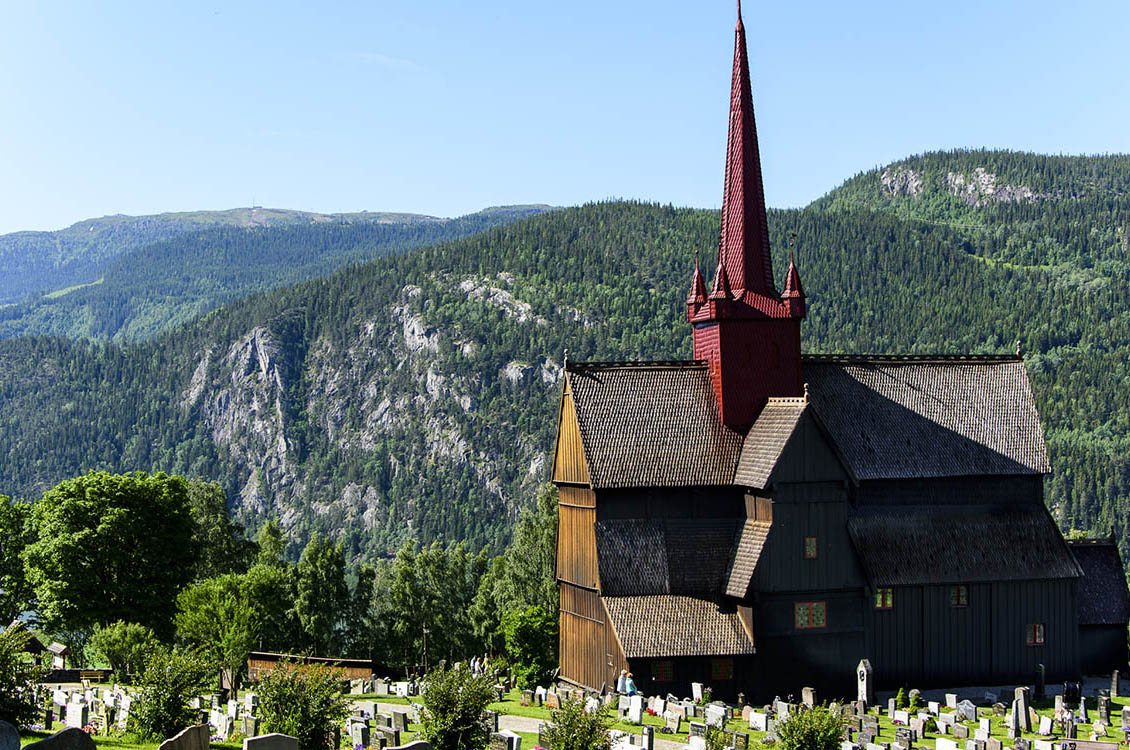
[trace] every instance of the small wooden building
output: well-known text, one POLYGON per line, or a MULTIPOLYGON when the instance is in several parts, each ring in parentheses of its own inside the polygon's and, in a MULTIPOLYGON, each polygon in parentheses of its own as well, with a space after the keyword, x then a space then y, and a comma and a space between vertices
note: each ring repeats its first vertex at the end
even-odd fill
MULTIPOLYGON (((563 679, 591 688, 612 687, 621 669, 629 669, 644 693, 690 695, 690 682, 710 683, 718 697, 746 696, 759 701, 814 685, 828 695, 851 696, 855 664, 868 657, 880 687, 1024 683, 1042 663, 1050 680, 1080 675, 1080 613, 1095 594, 1078 586, 1082 571, 1043 503, 1043 477, 1051 470, 1024 362, 1018 356, 801 356, 800 327, 808 309, 798 269, 791 260, 781 293, 773 278, 743 25, 738 16, 719 259, 710 290, 696 262, 687 303, 695 359, 676 362, 566 363, 552 476, 559 489, 557 568, 560 596, 560 664, 563 679)), ((1096 644, 1096 660, 1111 659, 1110 643, 1096 644)))
POLYGON ((252 652, 248 658, 248 681, 253 682, 258 681, 261 676, 274 670, 280 663, 285 661, 300 665, 309 665, 320 664, 328 666, 340 674, 343 680, 368 679, 374 675, 375 663, 371 660, 317 657, 261 652, 252 652))

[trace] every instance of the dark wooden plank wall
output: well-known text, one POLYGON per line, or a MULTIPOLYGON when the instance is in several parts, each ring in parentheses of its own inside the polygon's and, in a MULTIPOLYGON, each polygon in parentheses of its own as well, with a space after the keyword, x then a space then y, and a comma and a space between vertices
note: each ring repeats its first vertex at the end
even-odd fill
POLYGON ((777 485, 772 510, 772 527, 761 555, 754 578, 754 590, 762 592, 857 590, 865 585, 847 530, 846 516, 848 509, 844 484, 837 482, 777 485), (804 539, 810 536, 817 537, 817 559, 804 559, 804 539))
POLYGON ((600 490, 598 520, 657 518, 745 518, 743 493, 740 489, 732 487, 678 487, 674 488, 643 488, 600 490))
POLYGON ((950 606, 949 585, 893 587, 893 607, 887 611, 874 608, 870 592, 865 611, 867 627, 867 656, 872 662, 880 686, 958 684, 996 684, 1032 680, 1037 664, 1045 664, 1048 679, 1064 679, 1076 676, 1079 649, 1074 610, 1074 581, 1068 579, 1057 581, 1024 581, 969 585, 969 607, 957 608, 950 606), (1045 647, 1026 645, 1026 625, 1044 623, 1047 641, 1045 647))
POLYGON ((568 382, 567 376, 559 411, 558 429, 554 453, 553 469, 551 475, 552 481, 586 485, 591 482, 584 454, 582 440, 577 419, 575 407, 568 382))
POLYGON ((807 411, 801 419, 789 440, 772 473, 771 478, 772 483, 791 482, 808 482, 841 481, 847 480, 848 476, 830 444, 807 411))

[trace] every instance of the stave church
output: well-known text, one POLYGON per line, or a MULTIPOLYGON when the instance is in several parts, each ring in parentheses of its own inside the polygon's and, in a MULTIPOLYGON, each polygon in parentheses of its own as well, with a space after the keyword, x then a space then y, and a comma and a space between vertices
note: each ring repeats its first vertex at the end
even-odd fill
POLYGON ((720 239, 716 269, 709 285, 695 264, 685 308, 693 334, 693 360, 642 362, 567 362, 551 476, 560 493, 556 569, 560 598, 560 678, 595 691, 614 686, 621 669, 630 670, 643 693, 689 695, 692 681, 708 684, 719 698, 767 699, 813 685, 829 697, 854 695, 854 667, 866 657, 880 688, 1025 683, 1044 665, 1049 680, 1080 677, 1082 668, 1125 668, 1130 599, 1115 545, 1084 546, 1084 569, 1043 503, 1043 478, 1051 470, 1024 361, 1017 356, 804 356, 800 338, 807 305, 799 270, 791 260, 780 293, 773 276, 745 35, 738 5, 720 239))

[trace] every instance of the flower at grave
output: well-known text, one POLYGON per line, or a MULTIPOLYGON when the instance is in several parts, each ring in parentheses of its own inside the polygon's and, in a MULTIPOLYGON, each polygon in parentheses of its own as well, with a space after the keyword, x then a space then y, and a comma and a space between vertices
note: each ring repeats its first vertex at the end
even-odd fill
POLYGON ((365 745, 361 743, 359 743, 354 746, 353 750, 365 750, 365 745))

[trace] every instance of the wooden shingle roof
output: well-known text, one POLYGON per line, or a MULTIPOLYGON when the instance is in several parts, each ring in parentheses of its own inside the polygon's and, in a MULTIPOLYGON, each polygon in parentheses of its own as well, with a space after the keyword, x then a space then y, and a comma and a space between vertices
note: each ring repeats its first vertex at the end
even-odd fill
POLYGON ((1080 625, 1119 625, 1125 628, 1130 618, 1130 599, 1125 572, 1117 545, 1108 541, 1081 540, 1067 542, 1083 574, 1077 585, 1077 608, 1080 625))
POLYGON ((936 506, 901 507, 859 512, 848 520, 848 531, 859 559, 872 586, 888 586, 1077 578, 1082 573, 1046 508, 1041 504, 990 507, 936 506))
POLYGON ((706 366, 700 362, 671 362, 663 363, 568 363, 568 375, 592 486, 596 488, 728 485, 732 482, 742 443, 742 436, 721 424, 706 366))
POLYGON ((750 519, 745 521, 735 548, 726 585, 726 594, 734 597, 745 598, 749 591, 753 575, 771 528, 771 522, 750 519))
POLYGON ((745 437, 733 483, 749 487, 765 488, 781 454, 807 407, 805 399, 770 399, 745 437))
POLYGON ((812 404, 856 480, 964 476, 1045 474, 1051 471, 1036 409, 1023 361, 1014 357, 804 357, 803 376, 810 387, 812 404))
POLYGON ((733 550, 741 523, 741 519, 682 519, 674 520, 602 520, 594 524, 601 593, 607 596, 635 596, 673 594, 718 598, 722 593, 733 550))
POLYGON ((694 597, 673 595, 602 597, 611 621, 624 649, 626 659, 643 658, 693 656, 723 656, 755 654, 754 645, 735 612, 723 612, 715 602, 694 597))

